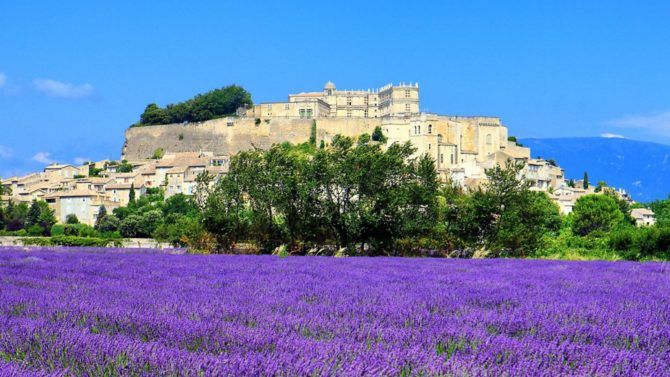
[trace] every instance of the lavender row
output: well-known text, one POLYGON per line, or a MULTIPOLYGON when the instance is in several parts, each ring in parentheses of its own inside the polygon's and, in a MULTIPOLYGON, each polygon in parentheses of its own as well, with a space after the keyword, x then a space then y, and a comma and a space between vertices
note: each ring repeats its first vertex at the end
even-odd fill
POLYGON ((0 251, 0 370, 13 374, 76 375, 444 375, 622 375, 670 375, 670 276, 663 263, 525 261, 521 260, 435 260, 380 258, 277 258, 269 256, 203 256, 136 253, 123 254, 28 252, 16 249, 0 251))

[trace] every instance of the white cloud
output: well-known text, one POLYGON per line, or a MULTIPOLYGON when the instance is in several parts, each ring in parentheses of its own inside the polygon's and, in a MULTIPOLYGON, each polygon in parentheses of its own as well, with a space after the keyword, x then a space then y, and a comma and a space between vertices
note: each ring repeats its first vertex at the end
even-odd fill
POLYGON ((604 133, 600 134, 600 137, 605 138, 618 138, 625 139, 625 137, 624 136, 620 134, 610 133, 604 133))
POLYGON ((640 115, 630 116, 608 122, 607 124, 622 128, 641 129, 646 130, 653 134, 665 136, 670 136, 670 110, 649 115, 640 115))
POLYGON ((86 162, 92 161, 90 160, 92 159, 85 157, 75 157, 73 160, 76 165, 82 165, 86 162))
POLYGON ((9 147, 2 145, 0 145, 0 158, 9 158, 13 156, 13 150, 9 147))
POLYGON ((92 85, 87 83, 83 84, 75 84, 48 79, 36 79, 32 81, 36 89, 46 95, 51 97, 76 99, 77 98, 86 98, 93 94, 94 88, 92 85))
POLYGON ((7 76, 4 73, 0 72, 0 87, 2 87, 6 84, 7 80, 7 76))
POLYGON ((51 164, 55 162, 55 161, 50 158, 51 154, 48 152, 37 152, 31 159, 34 161, 45 164, 51 164))

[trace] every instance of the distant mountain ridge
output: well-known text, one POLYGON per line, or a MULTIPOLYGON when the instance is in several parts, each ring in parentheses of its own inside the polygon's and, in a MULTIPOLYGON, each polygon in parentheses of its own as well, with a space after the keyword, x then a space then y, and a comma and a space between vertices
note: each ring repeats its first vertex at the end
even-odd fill
POLYGON ((633 196, 636 201, 645 202, 667 198, 670 193, 670 145, 619 138, 591 137, 584 138, 553 138, 541 139, 531 138, 518 140, 525 146, 531 148, 532 157, 541 157, 547 159, 554 159, 564 169, 567 178, 582 179, 584 171, 588 172, 590 183, 595 184, 601 180, 607 182, 611 186, 624 189, 633 196))

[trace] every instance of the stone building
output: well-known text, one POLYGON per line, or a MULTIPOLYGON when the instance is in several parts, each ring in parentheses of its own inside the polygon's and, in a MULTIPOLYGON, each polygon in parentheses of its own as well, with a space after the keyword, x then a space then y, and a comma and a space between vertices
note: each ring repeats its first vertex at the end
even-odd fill
POLYGON ((262 118, 269 117, 301 118, 306 119, 326 117, 337 118, 375 118, 399 116, 411 116, 419 113, 419 88, 417 83, 402 83, 398 85, 388 84, 378 89, 356 90, 338 90, 333 82, 328 81, 325 85, 322 92, 303 92, 295 94, 289 94, 287 102, 275 102, 258 104, 252 109, 243 113, 248 117, 262 118))

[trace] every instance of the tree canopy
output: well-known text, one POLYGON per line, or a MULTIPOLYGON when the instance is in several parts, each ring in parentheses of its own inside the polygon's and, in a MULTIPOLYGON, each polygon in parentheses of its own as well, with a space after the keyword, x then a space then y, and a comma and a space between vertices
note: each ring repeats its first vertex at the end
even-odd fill
POLYGON ((230 85, 219 89, 215 89, 206 93, 197 95, 193 98, 186 101, 174 104, 170 104, 163 108, 154 103, 148 104, 140 117, 140 121, 132 126, 142 126, 189 122, 199 122, 234 114, 239 107, 247 107, 253 105, 250 93, 246 91, 243 87, 235 85, 230 85))

